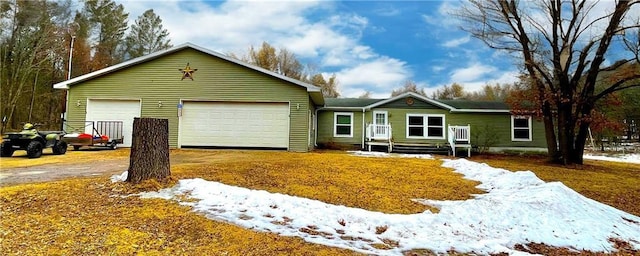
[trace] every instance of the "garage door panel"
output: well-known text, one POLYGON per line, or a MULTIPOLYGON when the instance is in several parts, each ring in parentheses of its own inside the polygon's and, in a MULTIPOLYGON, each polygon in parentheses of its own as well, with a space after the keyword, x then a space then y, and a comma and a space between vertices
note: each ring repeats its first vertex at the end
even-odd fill
POLYGON ((289 138, 289 103, 241 103, 219 102, 184 102, 183 107, 183 115, 181 121, 181 146, 209 146, 232 147, 263 147, 288 148, 289 138))
MULTIPOLYGON (((133 119, 140 116, 140 100, 117 100, 95 99, 89 99, 87 106, 86 121, 123 121, 123 135, 124 139, 122 144, 119 145, 127 148, 131 146, 133 127, 133 119)), ((91 133, 91 127, 87 127, 87 133, 91 133)))

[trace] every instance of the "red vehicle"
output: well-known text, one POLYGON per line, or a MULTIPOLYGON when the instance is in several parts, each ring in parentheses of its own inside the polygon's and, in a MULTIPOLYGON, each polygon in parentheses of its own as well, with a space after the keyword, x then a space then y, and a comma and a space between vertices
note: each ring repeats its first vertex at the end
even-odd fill
POLYGON ((66 123, 67 130, 73 130, 61 139, 70 145, 73 146, 74 150, 78 150, 84 146, 89 146, 93 147, 97 146, 102 147, 106 147, 113 150, 117 148, 117 145, 123 143, 123 121, 86 121, 82 127, 73 127, 66 123))

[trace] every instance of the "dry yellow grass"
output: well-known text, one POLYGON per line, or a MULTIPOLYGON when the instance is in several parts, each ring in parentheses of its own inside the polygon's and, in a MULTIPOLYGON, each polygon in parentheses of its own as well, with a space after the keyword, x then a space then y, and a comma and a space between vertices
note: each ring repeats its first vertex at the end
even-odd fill
POLYGON ((285 152, 176 150, 172 152, 172 178, 167 183, 147 182, 140 186, 131 186, 123 183, 113 184, 105 179, 80 179, 0 188, 0 203, 2 210, 0 221, 0 250, 3 254, 48 255, 85 255, 89 254, 108 255, 293 255, 351 255, 355 252, 306 243, 302 239, 252 231, 228 224, 209 220, 174 202, 114 196, 146 190, 154 190, 172 185, 176 179, 200 177, 229 184, 317 199, 330 203, 394 213, 410 213, 424 211, 427 207, 410 201, 414 198, 449 199, 466 199, 472 193, 479 193, 474 182, 463 180, 460 175, 440 166, 441 162, 436 160, 363 158, 335 152, 302 154, 285 152))
POLYGON ((416 213, 428 210, 426 206, 410 201, 414 198, 426 198, 440 200, 462 200, 470 198, 471 194, 484 193, 474 187, 479 183, 463 179, 461 175, 454 173, 450 169, 441 167, 442 162, 438 160, 399 158, 372 158, 358 157, 340 152, 308 153, 217 151, 207 159, 211 164, 182 165, 173 169, 173 176, 179 179, 198 177, 231 185, 263 190, 314 199, 333 204, 342 205, 389 213, 416 213), (224 163, 217 164, 213 159, 220 159, 224 163))
MULTIPOLYGON (((463 179, 449 169, 440 167, 441 162, 437 160, 356 157, 339 152, 299 153, 279 152, 239 151, 172 150, 171 155, 173 177, 164 183, 151 181, 135 186, 122 183, 111 184, 106 178, 78 179, 38 184, 31 184, 0 188, 0 253, 8 255, 295 255, 354 255, 349 251, 307 243, 301 239, 251 231, 232 225, 207 219, 172 201, 115 196, 172 186, 177 179, 199 177, 227 184, 315 199, 330 203, 390 213, 412 213, 424 211, 426 207, 409 200, 415 198, 462 200, 481 192, 473 187, 478 183, 463 179)), ((580 169, 549 165, 545 165, 543 159, 491 156, 472 159, 512 170, 531 170, 546 181, 560 180, 582 194, 638 215, 640 172, 628 170, 639 166, 610 163, 592 162, 580 169)), ((129 156, 128 150, 93 152, 72 152, 59 158, 72 163, 129 156)), ((429 251, 414 250, 407 255, 431 255, 429 251)), ((12 164, 35 161, 34 159, 16 158, 12 164)), ((49 163, 57 161, 56 156, 45 156, 49 163)), ((550 252, 562 252, 551 247, 550 252)))
POLYGON ((191 255, 352 255, 353 252, 307 243, 298 238, 282 237, 274 234, 253 232, 233 225, 209 220, 202 216, 193 213, 189 208, 179 206, 172 202, 163 200, 144 200, 134 197, 125 198, 112 196, 115 190, 123 188, 107 183, 103 178, 89 180, 74 180, 41 184, 24 185, 0 189, 0 202, 2 206, 2 216, 0 220, 0 251, 4 255, 191 255))

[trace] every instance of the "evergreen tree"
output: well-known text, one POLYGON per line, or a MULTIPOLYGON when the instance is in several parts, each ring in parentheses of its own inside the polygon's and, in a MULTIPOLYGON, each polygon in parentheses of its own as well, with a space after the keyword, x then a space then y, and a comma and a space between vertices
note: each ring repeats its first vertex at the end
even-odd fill
POLYGON ((149 9, 136 19, 135 24, 131 25, 131 29, 126 39, 126 52, 129 58, 135 58, 172 47, 169 37, 169 32, 163 28, 162 19, 154 13, 153 9, 149 9))
POLYGON ((93 47, 95 53, 93 56, 92 61, 95 70, 103 68, 121 62, 124 58, 124 51, 123 38, 128 27, 127 22, 129 14, 125 12, 122 4, 117 4, 112 0, 89 0, 85 2, 84 15, 88 18, 91 34, 95 43, 93 47))

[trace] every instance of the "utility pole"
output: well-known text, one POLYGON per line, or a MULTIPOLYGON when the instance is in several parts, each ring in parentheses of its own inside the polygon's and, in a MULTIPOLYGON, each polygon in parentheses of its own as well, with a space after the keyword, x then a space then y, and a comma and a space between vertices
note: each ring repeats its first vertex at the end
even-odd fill
POLYGON ((73 52, 74 43, 76 36, 74 35, 71 36, 71 41, 69 54, 68 69, 68 73, 67 80, 71 79, 72 64, 72 60, 73 52))

